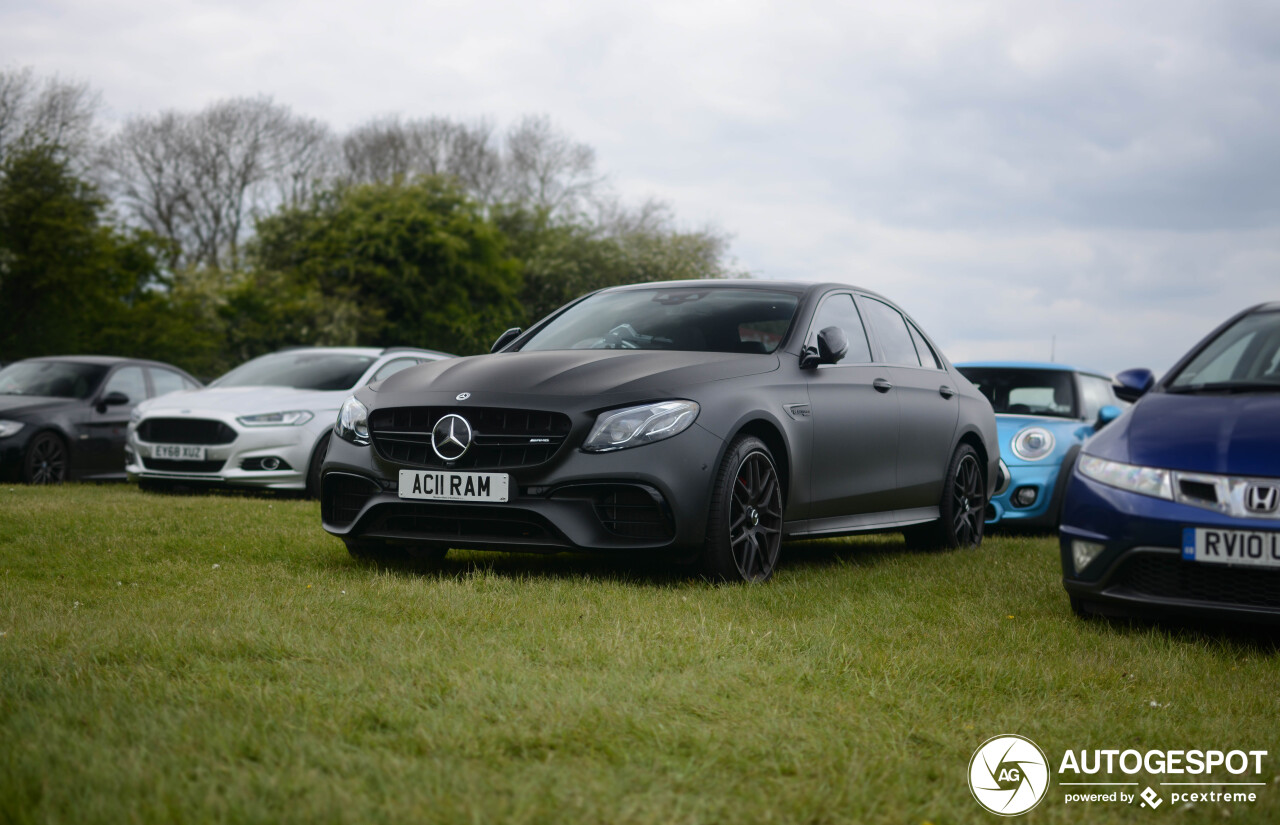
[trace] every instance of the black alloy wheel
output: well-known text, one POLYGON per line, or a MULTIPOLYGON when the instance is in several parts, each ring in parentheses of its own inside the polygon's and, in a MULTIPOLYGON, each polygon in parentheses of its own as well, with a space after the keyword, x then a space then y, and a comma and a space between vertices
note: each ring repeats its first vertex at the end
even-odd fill
POLYGON ((975 450, 965 445, 957 454, 958 462, 954 457, 950 485, 950 507, 946 514, 950 520, 950 529, 946 538, 949 547, 976 547, 982 542, 986 508, 985 486, 975 450))
POLYGON ((903 531, 907 547, 913 549, 950 549, 979 546, 982 541, 985 523, 986 487, 976 451, 969 444, 961 444, 957 448, 949 463, 939 507, 940 518, 934 522, 907 528, 903 531))
POLYGON ((37 435, 29 444, 24 461, 23 470, 23 478, 28 484, 60 484, 66 479, 68 466, 68 453, 63 441, 55 433, 47 432, 37 435))
POLYGON ((778 559, 782 539, 783 507, 781 484, 772 457, 764 443, 747 435, 731 444, 720 469, 712 495, 704 557, 707 575, 715 581, 765 582, 772 576, 778 559))

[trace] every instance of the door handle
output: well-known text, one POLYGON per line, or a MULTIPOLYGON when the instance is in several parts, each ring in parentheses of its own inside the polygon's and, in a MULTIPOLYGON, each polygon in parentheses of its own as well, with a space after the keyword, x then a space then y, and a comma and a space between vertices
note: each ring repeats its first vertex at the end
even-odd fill
POLYGON ((882 393, 886 393, 892 389, 893 385, 888 380, 881 378, 877 378, 872 383, 875 390, 882 393))
POLYGON ((939 387, 939 392, 941 396, 948 399, 952 397, 956 394, 955 390, 947 385, 943 385, 939 387))

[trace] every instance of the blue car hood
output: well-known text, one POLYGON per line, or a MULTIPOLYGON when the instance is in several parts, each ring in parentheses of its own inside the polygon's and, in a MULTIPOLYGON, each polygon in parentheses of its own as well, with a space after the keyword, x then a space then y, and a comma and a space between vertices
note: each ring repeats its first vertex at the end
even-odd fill
POLYGON ((1145 396, 1125 415, 1099 433, 1085 448, 1088 453, 1137 465, 1210 473, 1280 477, 1280 394, 1187 395, 1158 392, 1145 396))

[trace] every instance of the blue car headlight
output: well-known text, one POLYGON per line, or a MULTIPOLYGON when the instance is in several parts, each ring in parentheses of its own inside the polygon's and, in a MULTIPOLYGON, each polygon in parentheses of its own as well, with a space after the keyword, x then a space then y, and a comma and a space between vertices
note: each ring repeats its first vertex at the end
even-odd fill
POLYGON ((1055 445, 1054 435, 1048 430, 1042 427, 1032 426, 1020 430, 1012 440, 1012 449, 1015 455, 1026 461, 1039 461, 1052 453, 1055 445))
POLYGON ((1076 467, 1082 475, 1103 484, 1139 494, 1170 500, 1174 499, 1171 471, 1158 468, 1138 466, 1104 459, 1089 455, 1081 455, 1076 467))
POLYGON ((599 415, 582 448, 590 453, 617 450, 654 442, 675 436, 692 425, 700 409, 699 405, 694 401, 676 400, 605 412, 599 415))

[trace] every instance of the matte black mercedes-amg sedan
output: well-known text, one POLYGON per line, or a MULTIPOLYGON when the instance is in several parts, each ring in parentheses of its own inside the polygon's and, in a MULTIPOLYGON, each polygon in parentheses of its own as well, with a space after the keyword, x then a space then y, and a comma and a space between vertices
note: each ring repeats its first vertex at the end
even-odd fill
POLYGON ((901 529, 912 544, 975 546, 982 540, 983 512, 997 477, 998 445, 993 408, 899 309, 879 295, 847 285, 728 280, 635 285, 594 292, 553 313, 528 331, 508 330, 490 354, 417 366, 358 390, 342 407, 322 472, 322 524, 360 558, 407 554, 439 558, 449 547, 503 550, 651 550, 698 562, 712 579, 762 581, 772 576, 782 540, 901 529))

